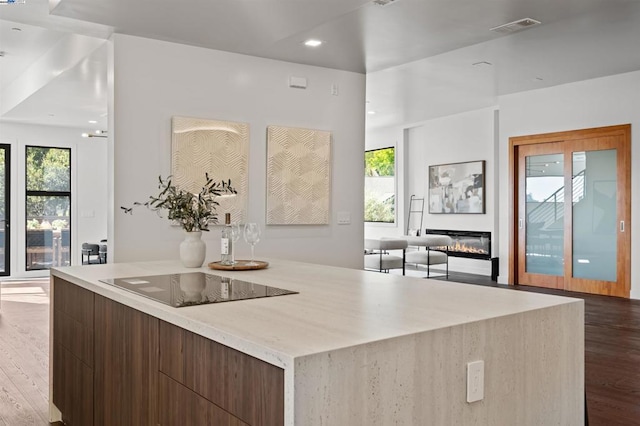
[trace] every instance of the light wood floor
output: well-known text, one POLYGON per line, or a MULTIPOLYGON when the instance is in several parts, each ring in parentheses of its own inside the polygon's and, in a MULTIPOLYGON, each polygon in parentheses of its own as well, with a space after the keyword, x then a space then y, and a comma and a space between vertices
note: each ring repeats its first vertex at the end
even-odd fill
POLYGON ((26 281, 6 281, 1 283, 0 314, 0 425, 5 426, 48 425, 48 382, 49 342, 48 338, 49 314, 49 278, 26 281))

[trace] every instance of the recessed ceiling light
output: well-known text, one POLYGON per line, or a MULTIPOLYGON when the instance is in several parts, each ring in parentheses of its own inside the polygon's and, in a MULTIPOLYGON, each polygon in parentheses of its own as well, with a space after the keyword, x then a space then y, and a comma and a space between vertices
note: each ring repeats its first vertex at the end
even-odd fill
POLYGON ((323 42, 321 40, 313 39, 309 39, 304 42, 305 46, 312 47, 317 47, 321 45, 322 45, 323 42))
POLYGON ((97 124, 97 121, 95 120, 89 120, 88 123, 93 124, 97 124))
POLYGON ((481 67, 493 66, 492 65, 492 63, 485 61, 482 61, 471 64, 474 66, 481 67))
POLYGON ((370 110, 366 112, 370 115, 375 115, 376 113, 376 111, 370 110))
POLYGON ((11 30, 16 31, 22 31, 22 29, 18 27, 12 27, 11 30))
POLYGON ((48 115, 49 117, 53 117, 56 115, 52 113, 49 113, 48 115))

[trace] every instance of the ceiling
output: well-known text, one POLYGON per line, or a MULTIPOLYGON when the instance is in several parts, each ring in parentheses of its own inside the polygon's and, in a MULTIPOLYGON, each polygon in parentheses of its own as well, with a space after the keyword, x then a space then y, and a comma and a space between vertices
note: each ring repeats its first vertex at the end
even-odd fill
POLYGON ((113 31, 122 33, 293 62, 367 73, 367 108, 377 113, 366 116, 368 128, 418 122, 434 117, 494 105, 501 95, 640 69, 640 51, 635 44, 640 38, 640 0, 398 0, 384 7, 362 0, 261 0, 104 1, 86 0, 27 0, 25 5, 0 6, 0 51, 7 52, 0 59, 0 119, 7 121, 86 127, 88 120, 96 120, 99 127, 106 128, 106 48, 97 44, 84 48, 85 57, 67 61, 64 67, 42 59, 71 43, 70 34, 78 34, 105 40, 113 31), (36 71, 50 76, 13 105, 5 101, 21 82, 19 77, 36 71), (508 36, 492 32, 488 28, 526 17, 537 19, 543 24, 508 36), (302 44, 308 38, 318 38, 325 43, 319 48, 308 48, 302 44), (47 65, 52 68, 48 74, 43 70, 47 65))

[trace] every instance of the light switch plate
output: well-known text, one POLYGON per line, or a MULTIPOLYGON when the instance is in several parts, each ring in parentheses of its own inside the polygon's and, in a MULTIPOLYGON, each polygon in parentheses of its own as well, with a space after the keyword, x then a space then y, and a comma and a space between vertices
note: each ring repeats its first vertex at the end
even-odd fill
POLYGON ((481 360, 467 363, 467 402, 471 403, 482 400, 484 397, 484 361, 481 360))
POLYGON ((351 222, 350 212, 338 212, 337 215, 337 221, 339 225, 343 225, 350 224, 351 222))

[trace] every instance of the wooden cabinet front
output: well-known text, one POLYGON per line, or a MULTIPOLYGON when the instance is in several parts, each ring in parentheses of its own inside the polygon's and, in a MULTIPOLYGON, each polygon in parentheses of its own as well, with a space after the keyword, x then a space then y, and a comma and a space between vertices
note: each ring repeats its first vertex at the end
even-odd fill
POLYGON ((52 370, 53 389, 52 396, 53 403, 60 409, 64 423, 71 425, 93 425, 93 351, 94 347, 93 334, 93 293, 60 279, 56 278, 54 282, 53 293, 53 338, 52 347, 53 351, 52 370))
POLYGON ((96 294, 95 299, 95 402, 94 425, 99 426, 148 426, 157 426, 158 330, 158 319, 96 294))
POLYGON ((208 339, 165 322, 160 321, 160 371, 247 423, 253 425, 279 426, 284 424, 284 371, 270 364, 208 339))
POLYGON ((68 425, 93 425, 93 370, 60 344, 53 344, 53 403, 60 409, 64 423, 68 425))
POLYGON ((54 282, 52 339, 53 344, 52 372, 53 402, 62 413, 63 421, 70 426, 155 426, 160 425, 219 426, 280 426, 284 424, 284 371, 277 367, 84 289, 55 277, 54 282))
POLYGON ((191 390, 160 372, 159 377, 159 425, 166 426, 203 425, 228 426, 248 426, 247 424, 191 390))

